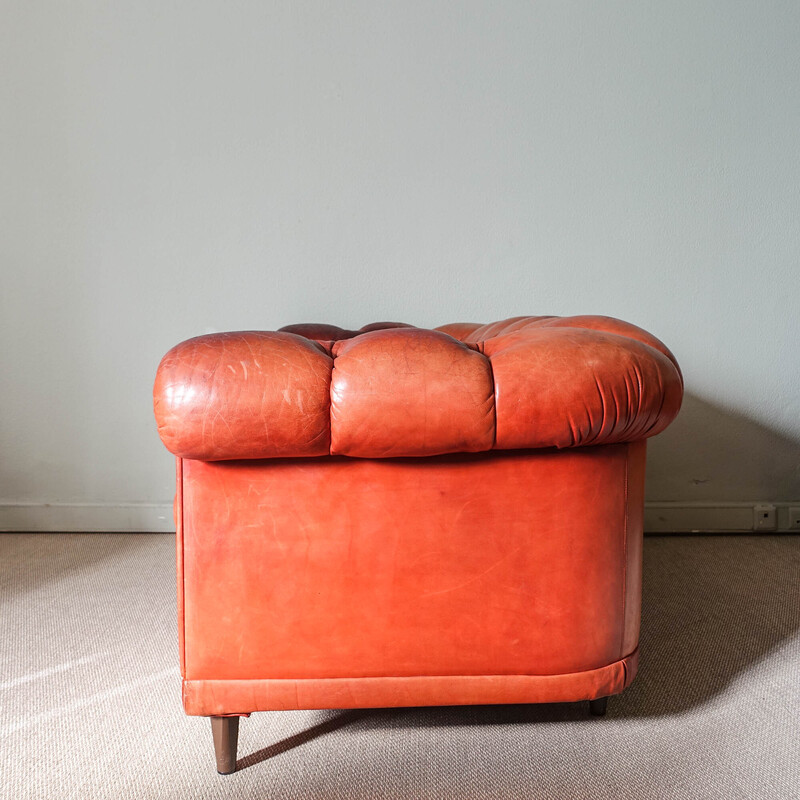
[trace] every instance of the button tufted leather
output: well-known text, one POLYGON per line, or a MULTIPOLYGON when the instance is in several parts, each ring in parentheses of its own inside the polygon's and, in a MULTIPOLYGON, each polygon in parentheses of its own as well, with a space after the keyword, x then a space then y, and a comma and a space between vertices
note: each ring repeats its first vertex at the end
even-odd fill
POLYGON ((338 454, 359 457, 422 456, 501 449, 568 447, 638 441, 661 432, 679 412, 683 379, 675 358, 657 338, 635 326, 609 317, 519 317, 487 325, 455 323, 431 331, 397 323, 374 323, 357 332, 323 324, 292 325, 275 332, 238 332, 200 336, 177 345, 162 359, 153 392, 159 432, 166 447, 177 456, 202 460, 250 459, 338 454))
POLYGON ((331 384, 331 453, 363 457, 416 456, 458 452, 488 451, 493 447, 495 424, 492 374, 488 359, 445 333, 412 328, 378 330, 339 342, 334 347, 335 358, 331 384))

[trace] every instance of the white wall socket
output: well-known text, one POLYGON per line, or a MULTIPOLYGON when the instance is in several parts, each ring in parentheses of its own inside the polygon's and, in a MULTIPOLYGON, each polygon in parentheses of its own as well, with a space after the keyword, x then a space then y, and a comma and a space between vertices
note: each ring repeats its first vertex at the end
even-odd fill
POLYGON ((753 507, 754 513, 754 531, 775 531, 777 527, 776 508, 773 504, 758 504, 753 507))
POLYGON ((796 531, 800 531, 800 506, 791 506, 789 509, 788 530, 796 531))

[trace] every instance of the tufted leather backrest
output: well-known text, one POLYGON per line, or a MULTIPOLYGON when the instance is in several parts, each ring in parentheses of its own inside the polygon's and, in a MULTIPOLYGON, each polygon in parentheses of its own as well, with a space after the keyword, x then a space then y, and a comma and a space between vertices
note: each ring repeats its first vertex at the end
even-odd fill
POLYGON ((173 347, 160 363, 154 389, 154 404, 161 441, 177 456, 202 460, 246 459, 334 455, 375 458, 530 448, 569 447, 633 441, 656 435, 672 421, 680 408, 684 383, 675 358, 661 341, 636 326, 606 316, 520 317, 490 324, 456 323, 429 330, 398 323, 374 323, 357 332, 320 324, 293 325, 276 332, 235 332, 196 337, 173 347))

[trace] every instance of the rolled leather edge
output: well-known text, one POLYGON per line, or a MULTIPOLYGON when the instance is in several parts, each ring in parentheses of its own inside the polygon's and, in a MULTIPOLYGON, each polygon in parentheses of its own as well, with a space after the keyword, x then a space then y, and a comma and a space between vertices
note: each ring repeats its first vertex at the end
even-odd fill
POLYGON ((588 671, 554 675, 423 676, 305 679, 219 680, 183 680, 183 703, 186 714, 202 716, 251 713, 257 711, 398 707, 566 702, 595 699, 619 693, 633 681, 638 667, 638 649, 619 661, 588 671))
POLYGON ((205 335, 188 340, 172 348, 163 358, 158 369, 153 391, 154 410, 162 443, 176 456, 200 460, 252 459, 268 457, 326 456, 330 450, 330 378, 333 362, 323 346, 293 333, 245 331, 205 335))
MULTIPOLYGON (((369 358, 381 358, 381 348, 362 346, 379 331, 389 339, 448 337, 468 348, 453 357, 466 360, 477 351, 485 360, 494 386, 493 409, 477 409, 495 428, 485 432, 473 421, 471 408, 453 405, 447 429, 404 437, 402 424, 393 439, 386 430, 376 445, 370 418, 387 419, 379 407, 371 410, 337 451, 353 457, 416 457, 489 450, 581 446, 640 440, 657 434, 669 425, 680 409, 684 380, 673 355, 657 338, 632 324, 608 317, 518 317, 486 325, 454 323, 429 332, 399 323, 375 323, 355 332, 328 325, 297 325, 276 333, 255 331, 213 334, 188 340, 169 350, 158 369, 153 396, 159 435, 169 451, 180 457, 211 461, 331 455, 332 426, 349 431, 347 415, 332 414, 331 396, 341 408, 359 408, 371 400, 366 396, 348 401, 348 383, 330 384, 337 354, 356 347, 366 360, 362 370, 369 372, 369 358), (566 340, 577 340, 568 357, 562 345, 566 340), (552 347, 561 348, 558 359, 549 359, 552 347)), ((403 397, 409 420, 430 418, 426 403, 438 394, 449 396, 440 385, 441 375, 411 382, 416 389, 403 397)), ((468 406, 476 402, 459 381, 453 385, 452 397, 463 396, 468 406)), ((394 406, 402 389, 400 375, 386 395, 394 406)))

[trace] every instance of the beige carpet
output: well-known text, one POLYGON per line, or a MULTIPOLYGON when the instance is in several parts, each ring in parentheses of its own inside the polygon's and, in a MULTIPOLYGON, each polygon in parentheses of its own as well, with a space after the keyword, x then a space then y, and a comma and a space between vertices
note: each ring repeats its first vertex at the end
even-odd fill
POLYGON ((455 798, 592 798, 800 798, 800 537, 648 537, 645 550, 645 591, 640 675, 627 692, 611 701, 606 719, 589 719, 582 704, 341 712, 261 713, 241 722, 240 771, 229 778, 216 775, 208 720, 183 716, 177 666, 173 537, 166 535, 0 534, 0 704, 0 795, 4 798, 455 798))

